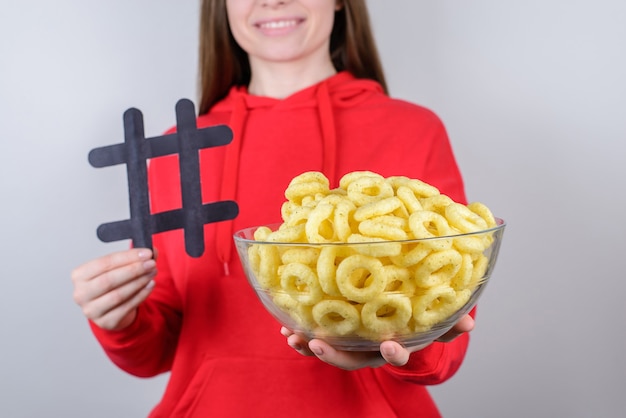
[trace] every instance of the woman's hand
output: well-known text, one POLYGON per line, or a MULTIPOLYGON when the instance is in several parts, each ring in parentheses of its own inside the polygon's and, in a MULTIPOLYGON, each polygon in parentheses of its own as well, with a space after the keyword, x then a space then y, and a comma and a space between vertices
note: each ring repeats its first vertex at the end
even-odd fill
MULTIPOLYGON (((366 367, 378 367, 388 363, 395 366, 403 366, 408 362, 410 353, 426 348, 423 346, 412 347, 408 349, 394 341, 382 341, 379 352, 343 351, 337 350, 322 340, 316 339, 308 341, 301 336, 284 327, 281 330, 281 334, 287 338, 287 343, 300 354, 308 356, 316 356, 322 361, 345 370, 355 370, 366 367)), ((464 333, 472 331, 475 322, 471 316, 466 315, 449 331, 436 341, 449 342, 464 333)))
POLYGON ((150 293, 154 285, 153 278, 156 274, 156 265, 151 249, 130 249, 101 257, 86 263, 73 270, 71 277, 74 286, 73 299, 82 309, 85 316, 101 328, 109 330, 118 330, 126 327, 134 321, 138 305, 145 300, 150 293))

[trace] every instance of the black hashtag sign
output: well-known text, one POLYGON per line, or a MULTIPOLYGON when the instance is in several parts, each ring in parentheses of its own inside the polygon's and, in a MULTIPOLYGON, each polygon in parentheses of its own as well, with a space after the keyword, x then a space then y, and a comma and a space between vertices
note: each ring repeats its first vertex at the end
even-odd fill
POLYGON ((185 247, 187 254, 193 257, 200 257, 204 252, 204 238, 203 225, 210 223, 234 219, 238 214, 238 207, 235 201, 222 201, 203 204, 200 184, 199 150, 229 144, 233 137, 232 132, 228 126, 222 125, 197 129, 194 104, 186 99, 181 99, 176 105, 177 133, 145 139, 142 113, 133 107, 124 113, 125 142, 90 150, 89 161, 93 167, 105 167, 126 163, 127 170, 130 212, 130 219, 100 225, 96 231, 100 241, 107 242, 131 239, 134 247, 152 248, 152 234, 177 229, 184 229, 185 247), (182 208, 164 212, 152 214, 150 208, 146 160, 177 153, 179 157, 182 201, 182 208))

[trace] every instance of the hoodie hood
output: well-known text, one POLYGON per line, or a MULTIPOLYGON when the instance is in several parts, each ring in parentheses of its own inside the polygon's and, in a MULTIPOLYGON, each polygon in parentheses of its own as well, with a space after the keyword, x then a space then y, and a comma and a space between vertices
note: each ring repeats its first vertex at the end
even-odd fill
MULTIPOLYGON (((322 140, 322 171, 329 179, 331 186, 338 184, 337 171, 337 132, 334 113, 336 108, 346 108, 358 105, 366 100, 373 94, 382 94, 384 89, 373 80, 357 79, 349 73, 344 71, 282 99, 250 95, 245 86, 233 87, 226 98, 214 106, 213 112, 231 112, 229 125, 233 132, 233 141, 226 147, 224 169, 221 177, 220 200, 237 200, 237 187, 240 169, 240 158, 241 148, 246 135, 246 123, 249 113, 257 109, 270 109, 277 112, 302 108, 316 108, 322 140)), ((225 221, 218 224, 216 228, 216 241, 219 260, 223 263, 225 275, 229 274, 229 264, 232 258, 233 246, 232 241, 233 221, 225 221)))

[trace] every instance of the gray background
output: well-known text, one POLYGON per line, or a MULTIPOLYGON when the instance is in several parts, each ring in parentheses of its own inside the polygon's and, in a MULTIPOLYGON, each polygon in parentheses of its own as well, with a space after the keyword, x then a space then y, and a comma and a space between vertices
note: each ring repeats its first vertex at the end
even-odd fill
MULTIPOLYGON (((373 21, 392 94, 433 108, 446 123, 465 179, 469 198, 485 202, 509 223, 496 273, 480 304, 478 322, 465 364, 453 380, 431 389, 446 418, 528 417, 626 417, 625 253, 626 247, 626 54, 626 4, 623 0, 429 1, 369 0, 373 21)), ((173 105, 181 96, 196 99, 197 1, 121 0, 102 2, 70 0, 3 2, 0 17, 0 194, 2 201, 0 224, 0 417, 144 417, 160 396, 167 378, 137 379, 118 370, 102 355, 71 296, 70 270, 79 263, 113 250, 126 248, 127 243, 102 244, 94 237, 97 224, 127 217, 124 167, 95 170, 86 163, 89 149, 122 141, 122 112, 133 105, 144 111, 147 136, 157 135, 174 123, 173 105)))

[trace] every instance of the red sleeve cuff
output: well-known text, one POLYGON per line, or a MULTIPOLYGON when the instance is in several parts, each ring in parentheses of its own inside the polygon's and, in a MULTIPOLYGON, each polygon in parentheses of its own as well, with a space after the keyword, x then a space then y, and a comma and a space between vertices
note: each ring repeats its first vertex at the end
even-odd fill
POLYGON ((408 381, 423 385, 433 385, 442 383, 454 375, 459 368, 465 355, 469 339, 469 335, 465 334, 458 337, 453 341, 448 343, 435 342, 423 349, 415 352, 410 355, 409 360, 404 366, 395 366, 387 364, 384 367, 390 374, 402 380, 408 381))

